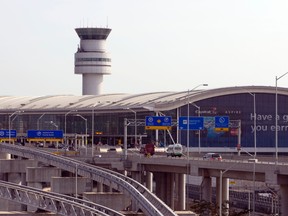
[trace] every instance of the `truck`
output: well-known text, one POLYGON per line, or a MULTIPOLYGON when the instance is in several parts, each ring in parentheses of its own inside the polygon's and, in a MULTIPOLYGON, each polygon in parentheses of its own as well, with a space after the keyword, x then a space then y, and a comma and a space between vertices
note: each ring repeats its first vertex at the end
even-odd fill
POLYGON ((173 144, 172 144, 167 147, 166 153, 167 157, 171 156, 172 157, 181 157, 183 154, 183 148, 181 144, 177 143, 173 144))
POLYGON ((146 143, 148 144, 143 144, 145 145, 141 146, 140 151, 140 153, 144 154, 146 157, 149 157, 154 155, 155 153, 155 145, 152 143, 146 143))

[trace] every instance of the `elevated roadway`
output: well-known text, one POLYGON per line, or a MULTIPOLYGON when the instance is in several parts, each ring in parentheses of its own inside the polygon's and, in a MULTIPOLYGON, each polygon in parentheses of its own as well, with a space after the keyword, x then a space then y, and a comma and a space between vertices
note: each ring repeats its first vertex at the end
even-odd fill
POLYGON ((176 216, 177 214, 154 194, 141 184, 135 180, 119 173, 99 167, 82 162, 74 159, 52 154, 48 152, 42 151, 38 149, 8 144, 1 143, 0 147, 0 151, 11 154, 20 156, 20 157, 33 159, 59 168, 68 171, 72 173, 76 173, 81 176, 90 178, 96 181, 107 185, 119 191, 124 193, 130 197, 142 211, 145 215, 156 216, 176 216))
POLYGON ((125 215, 104 206, 91 202, 65 195, 48 192, 30 187, 19 185, 12 183, 4 181, 0 181, 0 198, 3 198, 7 200, 30 206, 60 215, 68 216, 66 215, 85 216, 123 216, 125 215))

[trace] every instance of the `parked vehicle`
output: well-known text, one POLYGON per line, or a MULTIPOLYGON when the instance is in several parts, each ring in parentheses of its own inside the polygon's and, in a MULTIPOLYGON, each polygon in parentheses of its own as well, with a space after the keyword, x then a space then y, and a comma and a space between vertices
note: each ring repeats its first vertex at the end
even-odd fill
POLYGON ((222 156, 218 153, 206 153, 203 157, 204 160, 216 160, 221 161, 222 160, 222 156))
POLYGON ((169 145, 166 151, 166 153, 167 157, 171 156, 172 157, 181 157, 183 154, 183 148, 181 144, 176 143, 176 144, 169 145))

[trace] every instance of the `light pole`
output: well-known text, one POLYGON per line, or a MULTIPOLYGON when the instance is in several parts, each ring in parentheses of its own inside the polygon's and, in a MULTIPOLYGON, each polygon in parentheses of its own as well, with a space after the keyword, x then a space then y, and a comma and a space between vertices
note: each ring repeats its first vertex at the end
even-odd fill
POLYGON ((187 95, 187 157, 189 161, 189 155, 190 139, 189 135, 190 133, 189 134, 190 130, 190 118, 189 120, 190 116, 190 92, 201 86, 208 86, 208 84, 200 84, 190 90, 188 88, 187 95))
POLYGON ((275 163, 278 164, 278 89, 277 84, 278 80, 285 76, 288 72, 287 72, 282 75, 278 77, 276 75, 275 82, 275 163))
POLYGON ((55 122, 51 121, 46 122, 52 125, 58 130, 58 126, 55 122))
POLYGON ((37 120, 37 130, 41 129, 40 128, 40 120, 45 114, 44 112, 37 120))
POLYGON ((75 115, 81 118, 85 121, 85 137, 84 141, 85 139, 86 153, 86 157, 87 155, 87 134, 88 136, 87 131, 87 118, 85 118, 81 115, 79 114, 77 114, 75 115))
POLYGON ((67 120, 67 115, 72 112, 74 111, 78 111, 76 110, 70 110, 69 112, 65 113, 64 127, 64 131, 65 135, 64 136, 65 140, 64 138, 65 143, 65 147, 67 147, 67 133, 66 135, 67 131, 66 133, 67 126, 67 122, 66 124, 67 120))
MULTIPOLYGON (((224 170, 220 170, 220 180, 219 185, 220 183, 219 191, 220 189, 219 196, 219 216, 222 216, 222 183, 223 175, 232 168, 236 165, 238 164, 236 163, 234 164, 233 164, 229 167, 223 171, 224 170)), ((229 186, 228 189, 229 191, 229 186)))
MULTIPOLYGON (((198 133, 198 152, 200 155, 201 150, 200 152, 201 146, 201 132, 200 134, 201 130, 199 128, 198 133)), ((196 107, 198 110, 198 117, 200 117, 200 106, 198 106, 194 103, 191 104, 196 107)))
POLYGON ((135 147, 138 147, 136 146, 137 144, 137 115, 136 111, 130 108, 126 108, 129 110, 134 113, 134 133, 135 147))
POLYGON ((9 131, 8 129, 9 135, 8 133, 9 139, 9 144, 11 144, 11 123, 15 118, 11 121, 11 117, 14 115, 18 115, 20 113, 24 111, 18 111, 20 110, 16 111, 9 115, 9 119, 8 123, 9 131))
POLYGON ((253 166, 253 198, 252 202, 253 202, 252 206, 253 210, 252 215, 254 216, 255 214, 255 165, 256 161, 257 147, 257 134, 256 125, 257 127, 256 122, 256 94, 254 93, 248 92, 252 97, 253 95, 253 109, 254 115, 253 113, 254 117, 254 154, 253 159, 254 157, 253 166))

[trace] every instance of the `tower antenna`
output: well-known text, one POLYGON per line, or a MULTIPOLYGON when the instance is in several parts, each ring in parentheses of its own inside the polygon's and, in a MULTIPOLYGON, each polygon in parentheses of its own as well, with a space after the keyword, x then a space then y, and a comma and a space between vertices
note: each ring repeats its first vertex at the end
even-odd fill
POLYGON ((106 28, 108 28, 108 15, 106 18, 106 28))

